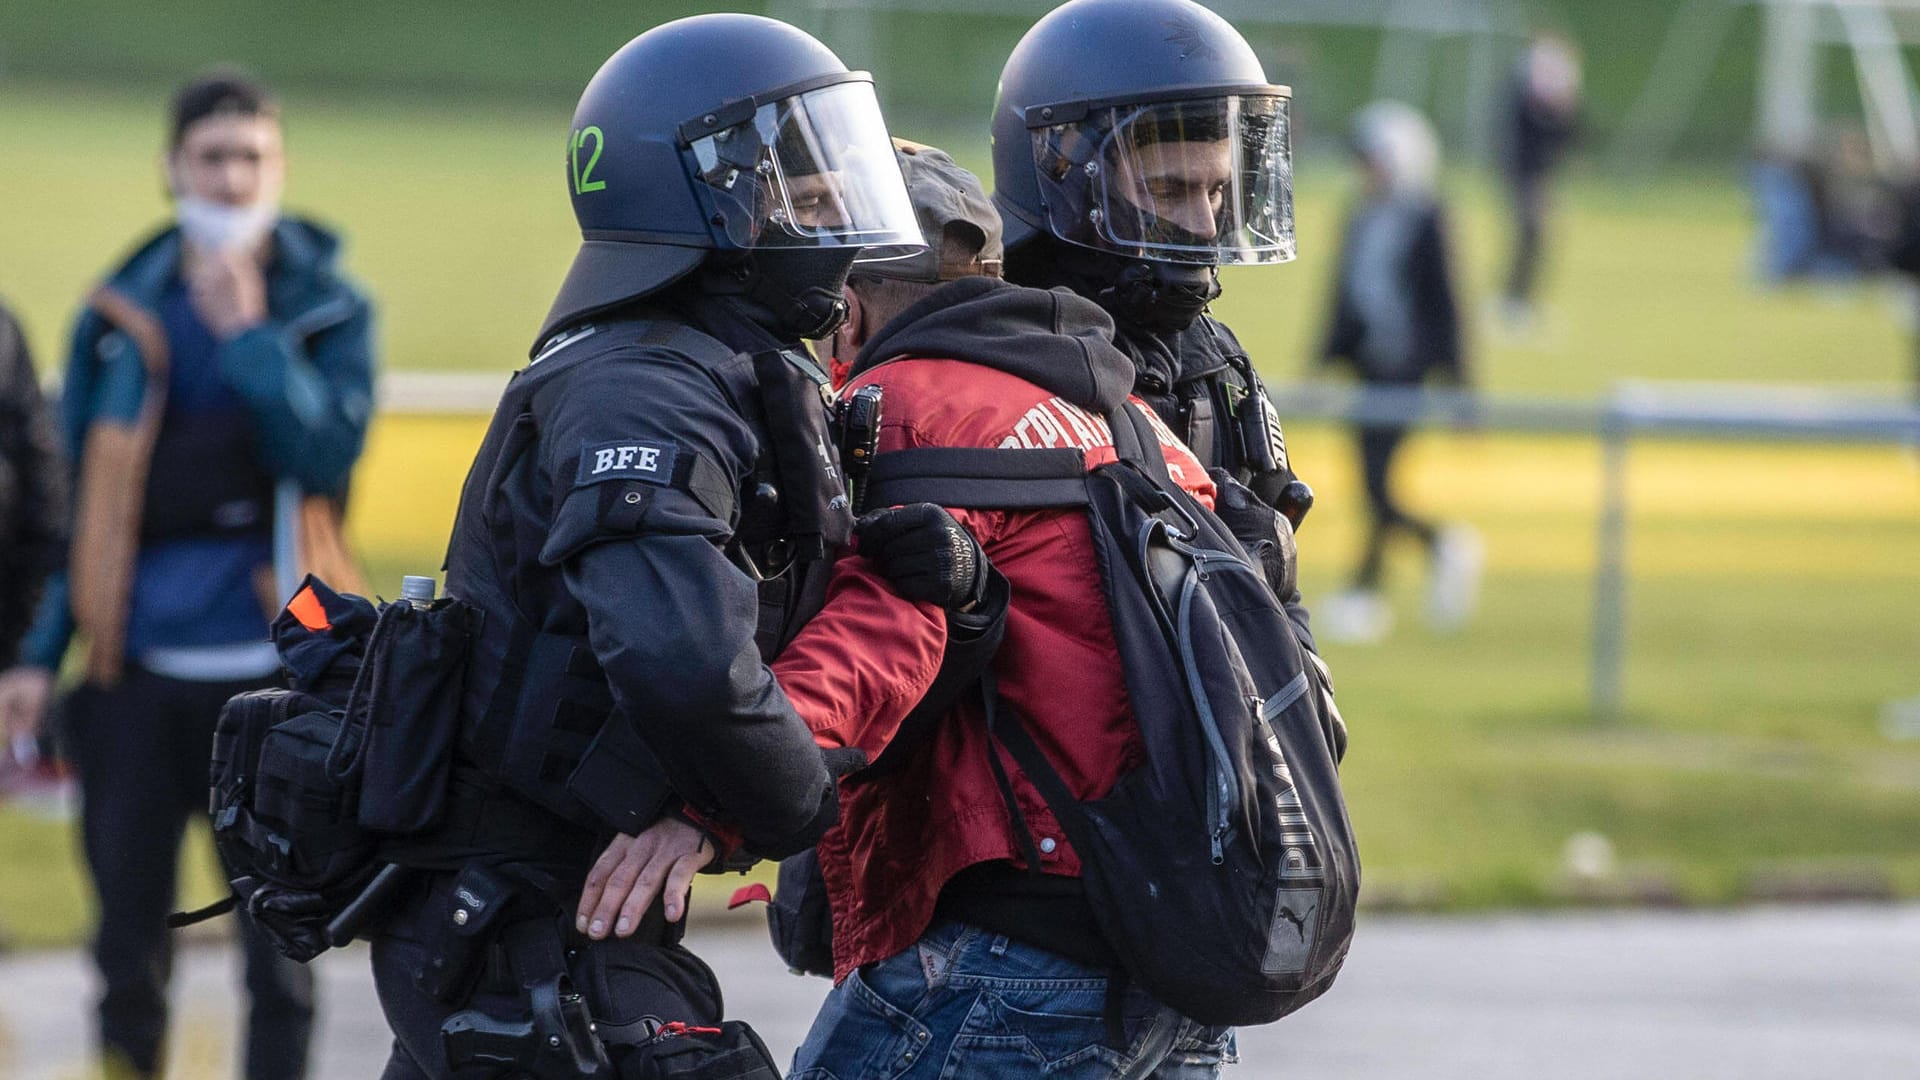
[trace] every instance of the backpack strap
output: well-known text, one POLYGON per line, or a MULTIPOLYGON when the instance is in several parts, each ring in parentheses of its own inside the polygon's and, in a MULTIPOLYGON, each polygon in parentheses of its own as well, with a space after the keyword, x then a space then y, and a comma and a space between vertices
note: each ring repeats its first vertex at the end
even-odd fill
POLYGON ((1127 402, 1107 417, 1113 435, 1116 454, 1121 460, 1131 462, 1141 467, 1153 481, 1174 485, 1158 440, 1150 422, 1132 402, 1127 402))
MULTIPOLYGON (((927 501, 949 507, 1010 510, 1087 507, 1085 452, 1075 448, 1026 449, 1020 448, 918 447, 877 454, 867 480, 866 505, 876 507, 927 501)), ((1108 417, 1118 458, 1135 464, 1155 483, 1173 484, 1157 436, 1139 408, 1127 403, 1108 417)))
POLYGON ((877 454, 867 480, 866 505, 876 507, 929 501, 943 506, 977 509, 1037 509, 1086 506, 1084 452, 1074 448, 1038 449, 943 447, 922 447, 877 454))
POLYGON ((996 679, 990 670, 980 676, 984 717, 989 737, 988 756, 994 776, 1008 810, 1016 839, 1030 874, 1041 874, 1041 857, 1032 830, 1020 808, 1008 774, 1000 758, 998 747, 1005 746, 1023 772, 1034 783, 1058 819, 1074 802, 1064 783, 1039 750, 1016 716, 1004 724, 1001 719, 1004 702, 999 696, 996 679))
POLYGON ((175 911, 166 916, 165 925, 168 930, 184 928, 219 916, 233 911, 238 906, 238 895, 230 889, 229 893, 220 899, 203 907, 189 911, 175 911))

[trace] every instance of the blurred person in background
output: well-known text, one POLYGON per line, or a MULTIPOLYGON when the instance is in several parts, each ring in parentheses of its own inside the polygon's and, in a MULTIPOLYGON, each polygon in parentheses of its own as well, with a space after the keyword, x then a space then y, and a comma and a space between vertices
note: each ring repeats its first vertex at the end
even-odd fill
MULTIPOLYGON (((24 333, 12 313, 0 305, 0 672, 13 667, 21 640, 27 632, 47 578, 63 561, 66 526, 66 477, 49 411, 39 386, 24 333)), ((9 790, 19 768, 37 765, 43 758, 40 741, 31 734, 25 716, 4 715, 0 719, 6 733, 21 735, 0 753, 0 790, 9 790)), ((18 704, 9 699, 0 701, 0 708, 18 704)))
POLYGON ((1751 175, 1755 202, 1761 228, 1757 270, 1768 285, 1799 279, 1827 282, 1855 281, 1890 268, 1894 250, 1900 245, 1907 212, 1905 184, 1902 177, 1885 175, 1876 163, 1868 133, 1857 124, 1835 126, 1809 148, 1787 148, 1757 156, 1751 175))
MULTIPOLYGON (((189 816, 206 812, 212 732, 226 699, 280 679, 267 623, 305 569, 350 588, 358 576, 342 542, 341 515, 351 467, 360 453, 372 405, 373 349, 370 305, 336 267, 337 238, 317 225, 280 213, 285 164, 278 104, 266 88, 242 74, 221 72, 187 83, 173 100, 163 169, 176 220, 142 245, 88 297, 75 333, 63 391, 66 450, 75 464, 73 541, 66 571, 53 577, 16 666, 0 677, 0 707, 17 733, 38 731, 63 656, 76 629, 84 642, 83 680, 67 701, 70 753, 80 775, 82 846, 99 902, 94 956, 104 981, 97 1033, 109 1076, 155 1076, 164 1062, 171 946, 163 920, 174 902, 179 849, 189 816)), ((244 1073, 259 1080, 304 1076, 313 1008, 311 972, 281 956, 244 917, 241 923, 250 1006, 244 1073)))
POLYGON ((1824 170, 1816 157, 1804 147, 1782 146, 1769 148, 1757 154, 1750 171, 1750 183, 1759 225, 1754 269, 1763 283, 1772 284, 1806 276, 1848 276, 1852 268, 1832 260, 1825 250, 1824 170))
MULTIPOLYGON (((1446 222, 1435 191, 1440 149, 1431 124, 1416 110, 1399 102, 1379 102, 1365 108, 1355 120, 1352 145, 1365 187, 1345 226, 1331 320, 1321 357, 1323 365, 1348 367, 1367 387, 1413 388, 1433 378, 1458 387, 1468 385, 1446 222)), ((1350 588, 1325 602, 1318 625, 1322 637, 1353 643, 1375 642, 1391 631, 1392 613, 1379 591, 1388 541, 1398 532, 1414 536, 1428 553, 1431 569, 1427 617, 1437 629, 1457 629, 1471 616, 1477 596, 1482 553, 1479 536, 1467 526, 1442 527, 1413 515, 1402 506, 1391 485, 1391 468, 1408 431, 1405 423, 1368 423, 1357 430, 1370 525, 1359 566, 1350 588)))
MULTIPOLYGON (((1294 259, 1288 88, 1269 85, 1259 60, 1232 25, 1191 0, 1073 0, 1042 19, 1018 44, 1003 69, 992 124, 995 203, 1005 223, 1006 279, 1043 289, 1064 286, 1104 307, 1116 323, 1116 343, 1135 365, 1135 391, 1209 469, 1219 469, 1271 506, 1287 502, 1295 488, 1280 428, 1254 366, 1230 329, 1206 312, 1219 293, 1222 265, 1270 265, 1294 259)), ((1282 506, 1296 520, 1303 509, 1282 506)))
POLYGON ((1876 162, 1868 133, 1857 124, 1835 129, 1823 167, 1824 176, 1818 188, 1820 252, 1825 265, 1840 268, 1844 276, 1861 276, 1886 270, 1891 249, 1898 243, 1902 220, 1898 178, 1887 175, 1876 162))
POLYGON ((1512 258, 1500 313, 1509 327, 1524 328, 1532 323, 1535 313, 1537 277, 1544 250, 1547 219, 1551 211, 1550 180, 1578 135, 1581 103, 1582 63, 1579 51, 1569 39, 1552 31, 1534 34, 1516 66, 1504 104, 1506 138, 1502 173, 1512 205, 1516 230, 1512 258))
POLYGON ((1904 279, 1910 302, 1914 305, 1912 353, 1912 389, 1916 402, 1920 404, 1920 164, 1890 186, 1891 197, 1895 204, 1894 222, 1883 257, 1887 268, 1904 279))

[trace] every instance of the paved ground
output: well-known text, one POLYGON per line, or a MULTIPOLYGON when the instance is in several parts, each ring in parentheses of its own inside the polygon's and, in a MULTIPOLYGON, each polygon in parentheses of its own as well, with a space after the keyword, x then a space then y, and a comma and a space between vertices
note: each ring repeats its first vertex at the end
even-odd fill
MULTIPOLYGON (((1920 906, 1758 910, 1709 914, 1647 913, 1457 918, 1377 917, 1366 919, 1341 982, 1328 997, 1279 1024, 1241 1034, 1242 1063, 1228 1078, 1408 1078, 1501 1080, 1845 1078, 1907 1080, 1920 1075, 1920 906)), ((86 1013, 93 989, 81 954, 49 953, 0 960, 0 1076, 22 1080, 62 1080, 84 1076, 86 1013)), ((734 1015, 752 1020, 783 1060, 800 1039, 826 983, 785 975, 758 932, 735 927, 694 933, 695 947, 719 969, 734 1015)), ((232 956, 223 948, 205 947, 184 955, 178 982, 177 1078, 227 1076, 233 1027, 232 956)), ((323 958, 326 1016, 319 1049, 319 1080, 367 1080, 378 1075, 386 1043, 360 949, 323 958)))

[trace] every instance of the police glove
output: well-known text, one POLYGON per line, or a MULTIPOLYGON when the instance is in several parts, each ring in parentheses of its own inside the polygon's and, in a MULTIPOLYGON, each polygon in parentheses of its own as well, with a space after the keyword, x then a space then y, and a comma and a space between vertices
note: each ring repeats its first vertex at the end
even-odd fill
POLYGON ((916 503, 869 512, 855 523, 859 554, 874 561, 883 575, 903 597, 918 602, 933 603, 951 612, 970 612, 985 597, 991 566, 974 536, 945 509, 932 503, 916 503))
POLYGON ((280 952, 298 962, 308 962, 329 947, 325 929, 330 913, 330 905, 321 893, 260 883, 249 877, 235 882, 235 890, 244 897, 246 910, 280 952))
POLYGON ((1215 513, 1260 565, 1271 588, 1282 601, 1291 601, 1297 594, 1297 547, 1291 521, 1223 470, 1216 468, 1209 473, 1216 485, 1215 513))

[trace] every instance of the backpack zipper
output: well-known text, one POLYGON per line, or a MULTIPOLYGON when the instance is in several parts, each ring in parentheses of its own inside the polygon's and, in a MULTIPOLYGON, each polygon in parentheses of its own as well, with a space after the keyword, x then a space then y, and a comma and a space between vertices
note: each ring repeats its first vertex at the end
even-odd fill
POLYGON ((1191 644, 1191 605, 1203 574, 1197 557, 1194 568, 1188 571, 1182 587, 1177 624, 1181 658, 1187 674, 1190 695, 1196 707, 1209 748, 1211 760, 1209 787, 1213 810, 1210 837, 1210 854, 1213 865, 1222 865, 1231 807, 1238 801, 1238 786, 1225 741, 1206 695, 1191 644))
POLYGON ((1238 779, 1212 707, 1206 699, 1196 659, 1191 648, 1191 606, 1194 595, 1210 569, 1244 572, 1259 577, 1258 572, 1242 560, 1230 554, 1209 552, 1184 545, 1175 545, 1194 562, 1183 585, 1179 609, 1178 626, 1181 657, 1187 673, 1190 692, 1203 725, 1212 761, 1213 818, 1211 823, 1210 854, 1214 865, 1223 864, 1232 808, 1240 799, 1238 779))

